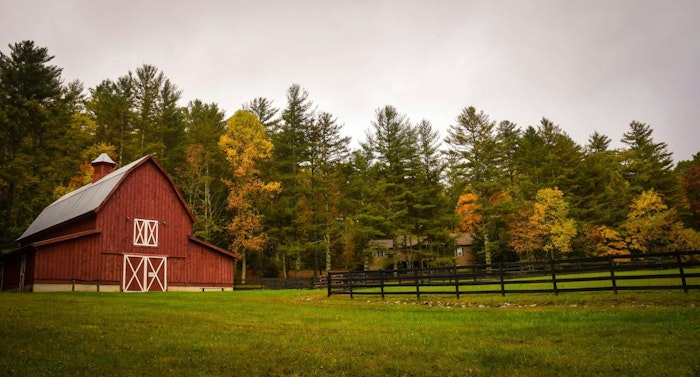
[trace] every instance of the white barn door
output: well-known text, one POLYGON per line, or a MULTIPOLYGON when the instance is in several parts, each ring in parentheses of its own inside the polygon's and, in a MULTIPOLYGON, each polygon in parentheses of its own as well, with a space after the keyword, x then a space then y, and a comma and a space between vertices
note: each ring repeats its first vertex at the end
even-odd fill
POLYGON ((122 290, 128 292, 167 291, 167 257, 162 256, 124 255, 122 290))

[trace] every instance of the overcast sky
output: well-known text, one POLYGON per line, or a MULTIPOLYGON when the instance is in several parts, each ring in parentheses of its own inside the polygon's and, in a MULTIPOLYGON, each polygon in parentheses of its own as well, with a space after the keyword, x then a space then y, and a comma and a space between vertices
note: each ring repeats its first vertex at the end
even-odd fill
POLYGON ((690 159, 700 148, 700 0, 644 1, 378 1, 102 1, 90 0, 72 1, 0 0, 0 50, 7 55, 8 44, 30 39, 49 50, 66 81, 78 79, 91 89, 104 79, 115 79, 145 64, 155 65, 183 91, 183 105, 194 99, 217 103, 229 116, 252 98, 267 97, 282 109, 286 103, 286 89, 295 82, 308 91, 318 110, 333 113, 355 143, 363 141, 378 108, 391 104, 415 123, 426 118, 444 135, 462 109, 471 105, 497 121, 511 120, 523 129, 547 117, 583 146, 595 130, 611 138, 615 148, 633 119, 651 125, 655 142, 666 142, 677 160, 690 159))

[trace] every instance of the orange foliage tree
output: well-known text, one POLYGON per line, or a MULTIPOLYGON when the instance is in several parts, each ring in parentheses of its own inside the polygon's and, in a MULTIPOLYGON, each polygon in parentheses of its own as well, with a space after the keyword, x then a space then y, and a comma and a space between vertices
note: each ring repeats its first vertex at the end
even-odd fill
POLYGON ((455 211, 459 219, 459 230, 463 232, 474 234, 479 230, 481 221, 482 221, 483 217, 480 213, 481 206, 478 195, 470 192, 466 192, 459 197, 455 211))

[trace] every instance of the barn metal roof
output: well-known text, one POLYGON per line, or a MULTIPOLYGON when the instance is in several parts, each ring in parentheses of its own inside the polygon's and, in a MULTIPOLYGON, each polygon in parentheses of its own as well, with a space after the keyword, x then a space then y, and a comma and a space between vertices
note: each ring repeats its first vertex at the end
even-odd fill
POLYGON ((20 241, 26 238, 55 226, 66 222, 98 209, 113 190, 118 184, 133 167, 138 165, 144 160, 150 157, 150 155, 137 160, 114 171, 96 182, 88 184, 74 191, 63 196, 44 209, 39 215, 17 240, 20 241))

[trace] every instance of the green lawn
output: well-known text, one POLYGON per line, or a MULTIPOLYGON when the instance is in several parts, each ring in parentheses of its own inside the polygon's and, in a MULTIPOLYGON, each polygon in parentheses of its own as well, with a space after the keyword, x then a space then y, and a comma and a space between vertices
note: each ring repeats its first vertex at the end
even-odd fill
POLYGON ((700 292, 676 292, 573 293, 557 296, 547 294, 463 296, 459 301, 452 297, 427 296, 418 303, 413 297, 361 297, 335 296, 328 298, 320 291, 253 291, 235 292, 126 294, 120 293, 58 293, 0 294, 0 375, 29 376, 212 376, 385 376, 700 376, 700 292))

